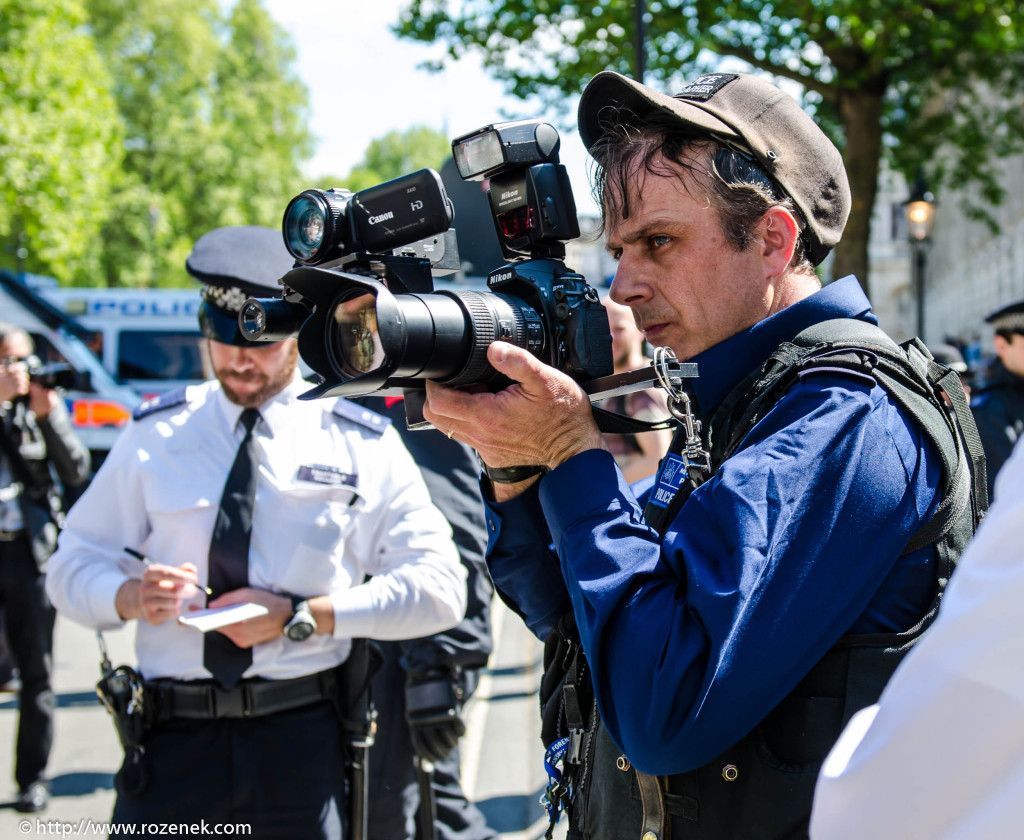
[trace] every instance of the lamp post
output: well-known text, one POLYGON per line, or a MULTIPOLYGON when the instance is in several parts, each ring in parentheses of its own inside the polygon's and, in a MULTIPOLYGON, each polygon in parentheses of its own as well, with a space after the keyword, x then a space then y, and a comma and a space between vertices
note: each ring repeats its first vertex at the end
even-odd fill
POLYGON ((645 42, 646 34, 645 19, 646 7, 645 0, 634 0, 634 80, 643 84, 645 74, 645 42))
POLYGON ((916 305, 917 335, 923 342, 925 325, 925 287, 927 255, 935 214, 935 197, 928 187, 922 172, 919 170, 909 198, 904 204, 907 234, 912 249, 913 259, 913 282, 916 305))

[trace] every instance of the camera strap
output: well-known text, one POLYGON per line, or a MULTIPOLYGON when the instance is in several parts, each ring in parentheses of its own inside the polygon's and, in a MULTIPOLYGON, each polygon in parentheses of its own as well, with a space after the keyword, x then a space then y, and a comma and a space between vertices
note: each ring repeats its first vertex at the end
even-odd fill
POLYGON ((46 498, 48 490, 47 486, 36 481, 26 461, 10 436, 8 431, 14 428, 14 417, 7 417, 9 424, 0 428, 0 451, 7 459, 13 475, 21 487, 30 498, 38 502, 46 498))
POLYGON ((684 380, 698 377, 697 365, 693 363, 680 363, 668 347, 660 347, 655 349, 655 358, 650 366, 581 383, 592 402, 596 402, 654 387, 660 388, 667 393, 670 416, 657 421, 645 421, 593 405, 592 412, 599 430, 606 433, 631 434, 677 428, 681 422, 687 432, 687 438, 692 446, 695 439, 699 439, 699 422, 695 419, 691 407, 691 400, 684 387, 684 380))

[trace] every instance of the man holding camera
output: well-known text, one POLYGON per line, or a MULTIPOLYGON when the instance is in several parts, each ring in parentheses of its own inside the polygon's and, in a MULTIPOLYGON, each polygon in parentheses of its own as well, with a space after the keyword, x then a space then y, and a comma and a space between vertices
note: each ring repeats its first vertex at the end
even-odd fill
POLYGON ((352 820, 364 820, 365 777, 352 774, 364 747, 348 736, 370 724, 344 696, 362 698, 371 673, 353 662, 360 638, 405 639, 448 629, 462 618, 466 604, 465 577, 446 520, 431 502, 420 473, 387 420, 345 400, 299 401, 309 386, 298 376, 295 339, 250 344, 238 329, 238 312, 248 295, 278 293, 277 279, 292 266, 278 232, 262 227, 217 228, 198 240, 186 266, 204 285, 200 319, 215 380, 162 396, 137 410, 85 495, 75 504, 46 582, 57 608, 72 619, 103 630, 137 619, 138 675, 124 674, 133 692, 122 710, 115 681, 107 682, 127 757, 118 775, 114 823, 248 824, 253 837, 286 839, 361 837, 352 820), (198 609, 238 606, 262 614, 201 632, 178 621, 198 609))
POLYGON ((54 700, 51 682, 54 611, 45 592, 42 568, 55 549, 63 515, 59 484, 72 487, 88 478, 90 459, 88 451, 73 432, 65 405, 57 392, 30 380, 29 367, 34 349, 30 335, 16 326, 0 322, 0 594, 8 643, 21 680, 15 774, 19 790, 14 808, 23 812, 39 812, 47 806, 49 793, 43 777, 52 744, 54 700))
POLYGON ((610 297, 629 307, 649 342, 699 366, 688 397, 702 425, 700 438, 678 432, 650 491, 637 499, 603 445, 587 398, 577 383, 518 348, 498 341, 489 347, 488 361, 515 384, 497 393, 473 393, 427 383, 426 419, 477 449, 483 462, 491 541, 487 558, 495 585, 548 645, 544 694, 549 748, 551 811, 567 807, 572 828, 589 838, 785 838, 805 836, 818 766, 851 714, 876 699, 904 650, 935 610, 938 594, 984 503, 933 379, 953 392, 951 381, 918 347, 900 348, 882 333, 858 284, 851 276, 822 289, 814 270, 840 238, 851 204, 840 153, 791 97, 748 74, 713 74, 697 78, 673 98, 607 71, 590 81, 579 104, 580 133, 596 162, 607 247, 619 263, 610 297), (583 696, 592 682, 599 718, 583 696))

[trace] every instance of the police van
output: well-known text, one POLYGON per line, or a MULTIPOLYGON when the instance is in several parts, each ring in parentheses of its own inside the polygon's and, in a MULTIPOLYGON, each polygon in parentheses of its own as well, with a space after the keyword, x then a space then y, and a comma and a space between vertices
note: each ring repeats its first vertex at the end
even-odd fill
POLYGON ((133 388, 145 398, 204 379, 199 327, 197 317, 201 299, 198 286, 191 289, 139 289, 54 287, 40 288, 40 293, 51 303, 93 334, 93 347, 108 371, 119 381, 133 388))
POLYGON ((34 284, 25 281, 32 275, 16 275, 0 270, 0 319, 23 329, 31 336, 35 345, 35 354, 44 365, 68 365, 75 385, 63 391, 73 427, 81 441, 91 452, 94 471, 99 466, 142 398, 133 389, 116 381, 89 348, 90 334, 41 296, 34 284))

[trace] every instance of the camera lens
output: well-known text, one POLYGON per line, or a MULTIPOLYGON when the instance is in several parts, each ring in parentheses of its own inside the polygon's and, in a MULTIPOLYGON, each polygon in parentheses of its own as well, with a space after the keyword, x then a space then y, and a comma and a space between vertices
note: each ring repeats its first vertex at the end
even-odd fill
POLYGON ((333 253, 343 253, 347 245, 342 230, 345 213, 351 194, 348 190, 330 190, 308 189, 292 199, 285 211, 282 228, 284 241, 288 250, 300 263, 311 264, 323 262, 333 253))
POLYGON ((242 331, 249 340, 254 341, 259 339, 263 334, 266 327, 266 315, 262 304, 254 300, 249 300, 244 305, 239 318, 239 323, 242 331))
POLYGON ((431 294, 411 294, 363 293, 341 298, 333 304, 327 327, 327 343, 335 372, 346 379, 384 370, 390 376, 435 380, 450 385, 482 383, 497 378, 486 359, 487 347, 496 340, 505 340, 540 356, 545 344, 543 325, 537 311, 507 295, 469 291, 445 291, 431 294))
POLYGON ((314 258, 323 244, 326 222, 327 209, 314 195, 302 194, 293 200, 285 214, 284 235, 289 252, 298 259, 307 260, 314 258))
POLYGON ((333 312, 332 334, 330 343, 335 349, 342 362, 342 372, 350 376, 368 373, 375 370, 383 364, 386 357, 382 346, 377 320, 376 296, 368 293, 352 297, 336 303, 333 312))

